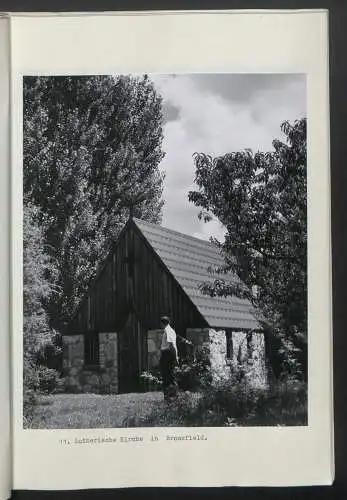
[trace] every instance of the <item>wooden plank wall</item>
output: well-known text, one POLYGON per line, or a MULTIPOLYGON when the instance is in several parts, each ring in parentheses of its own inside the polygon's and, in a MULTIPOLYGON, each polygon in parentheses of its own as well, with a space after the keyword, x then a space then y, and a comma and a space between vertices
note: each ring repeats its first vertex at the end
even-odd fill
POLYGON ((121 235, 114 249, 107 258, 103 270, 88 291, 74 320, 71 324, 68 333, 84 333, 90 331, 115 332, 120 328, 126 319, 127 309, 133 301, 136 313, 144 330, 160 328, 159 320, 161 315, 169 315, 178 334, 185 335, 186 328, 197 328, 207 326, 206 322, 199 313, 176 281, 161 263, 159 259, 144 238, 135 225, 130 223, 128 227, 121 235), (129 272, 131 264, 128 259, 133 255, 133 273, 129 272))

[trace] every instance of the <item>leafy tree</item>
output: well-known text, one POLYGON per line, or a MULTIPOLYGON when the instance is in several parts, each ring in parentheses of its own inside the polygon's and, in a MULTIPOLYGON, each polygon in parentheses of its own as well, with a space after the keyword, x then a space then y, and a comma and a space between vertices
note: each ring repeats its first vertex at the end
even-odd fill
POLYGON ((205 154, 195 154, 196 178, 197 190, 189 193, 189 200, 202 209, 199 215, 207 221, 216 216, 226 229, 225 242, 217 243, 225 258, 225 264, 217 270, 221 276, 210 285, 206 284, 202 289, 211 295, 228 296, 233 295, 250 300, 257 312, 259 318, 265 329, 281 339, 282 345, 292 356, 288 362, 299 361, 305 373, 307 350, 307 261, 306 170, 306 118, 292 123, 284 122, 281 127, 286 141, 273 140, 273 151, 265 153, 248 150, 236 152, 213 158, 205 154), (226 275, 231 270, 238 279, 230 280, 226 275))
POLYGON ((39 223, 41 217, 38 208, 29 203, 24 206, 23 229, 23 303, 24 325, 24 352, 32 359, 36 359, 45 346, 51 342, 52 332, 50 328, 45 306, 56 290, 55 283, 57 272, 52 260, 48 254, 42 230, 39 223))
MULTIPOLYGON (((35 401, 33 395, 41 386, 45 369, 42 364, 46 358, 46 349, 57 352, 59 351, 55 345, 55 332, 49 327, 49 319, 45 309, 47 303, 57 290, 55 284, 57 273, 54 263, 48 253, 44 238, 41 222, 42 218, 39 209, 30 203, 24 203, 23 230, 23 318, 24 384, 24 414, 27 419, 35 401)), ((50 369, 50 375, 57 378, 57 373, 50 369)))
POLYGON ((57 263, 59 272, 58 277, 61 293, 48 303, 52 324, 58 328, 70 317, 95 270, 127 219, 130 205, 134 205, 133 210, 134 215, 153 222, 160 222, 162 205, 162 190, 163 178, 158 167, 163 157, 162 145, 162 122, 161 99, 147 76, 141 77, 122 76, 112 77, 99 76, 83 77, 25 77, 24 82, 24 191, 29 200, 39 207, 45 218, 45 238, 51 249, 50 253, 57 263))

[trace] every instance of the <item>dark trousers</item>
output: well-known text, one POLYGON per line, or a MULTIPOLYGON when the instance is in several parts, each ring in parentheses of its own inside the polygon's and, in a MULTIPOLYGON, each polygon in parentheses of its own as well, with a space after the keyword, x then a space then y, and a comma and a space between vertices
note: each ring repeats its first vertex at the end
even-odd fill
POLYGON ((161 351, 160 365, 160 369, 162 378, 164 397, 166 398, 176 394, 176 385, 174 373, 174 369, 177 363, 175 354, 169 350, 161 351))

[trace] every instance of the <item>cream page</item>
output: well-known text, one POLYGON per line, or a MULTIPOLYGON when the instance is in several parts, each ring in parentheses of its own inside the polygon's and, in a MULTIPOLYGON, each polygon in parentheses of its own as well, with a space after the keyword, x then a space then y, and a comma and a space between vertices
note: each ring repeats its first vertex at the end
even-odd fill
MULTIPOLYGON (((138 486, 305 485, 330 484, 334 476, 332 413, 332 370, 329 147, 328 52, 327 13, 323 11, 234 11, 230 12, 161 12, 150 13, 43 15, 16 15, 11 18, 11 84, 12 262, 12 318, 13 486, 17 489, 58 489, 103 488, 138 486), (23 429, 23 317, 22 190, 23 174, 23 77, 30 75, 109 75, 121 73, 181 74, 208 73, 293 73, 306 75, 308 138, 308 284, 309 376, 308 426, 300 427, 218 427, 189 428, 23 429)), ((7 342, 3 338, 0 351, 2 371, 7 365, 7 342)), ((7 180, 1 183, 1 203, 5 206, 7 180)), ((7 447, 3 432, 0 453, 7 458, 7 447)), ((7 381, 0 395, 7 401, 7 381)), ((5 308, 6 296, 1 295, 1 307, 5 308)), ((1 413, 4 423, 2 428, 7 429, 7 419, 1 413)), ((6 374, 1 373, 0 384, 6 381, 6 374)), ((6 252, 2 240, 1 252, 6 252)))

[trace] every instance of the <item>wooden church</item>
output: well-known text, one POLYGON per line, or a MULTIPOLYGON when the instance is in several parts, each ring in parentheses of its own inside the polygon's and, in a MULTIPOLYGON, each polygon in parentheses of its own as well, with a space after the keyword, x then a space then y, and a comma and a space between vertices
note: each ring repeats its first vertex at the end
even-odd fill
POLYGON ((211 366, 216 374, 227 376, 232 366, 245 368, 253 383, 266 384, 266 362, 264 337, 250 305, 246 300, 205 296, 199 286, 217 277, 208 270, 219 266, 223 261, 216 247, 211 243, 150 223, 130 217, 81 302, 63 337, 63 370, 66 382, 66 390, 76 392, 123 393, 140 391, 140 374, 155 369, 159 364, 161 333, 159 320, 162 315, 168 315, 177 334, 190 340, 196 348, 203 345, 209 348, 211 366))

